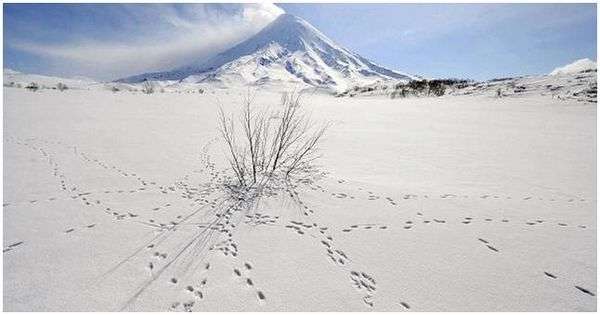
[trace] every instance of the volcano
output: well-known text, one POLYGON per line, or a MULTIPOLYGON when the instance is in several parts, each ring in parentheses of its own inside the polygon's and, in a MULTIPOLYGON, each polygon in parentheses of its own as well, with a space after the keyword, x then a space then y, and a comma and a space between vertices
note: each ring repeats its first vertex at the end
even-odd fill
POLYGON ((380 81, 410 81, 419 77, 388 69, 371 61, 338 45, 303 19, 289 14, 282 14, 254 36, 211 58, 169 71, 148 73, 141 74, 117 80, 117 82, 136 83, 147 80, 154 81, 177 81, 189 83, 197 83, 218 82, 226 84, 235 82, 253 85, 261 85, 271 83, 297 83, 340 91, 355 85, 371 84, 380 81))

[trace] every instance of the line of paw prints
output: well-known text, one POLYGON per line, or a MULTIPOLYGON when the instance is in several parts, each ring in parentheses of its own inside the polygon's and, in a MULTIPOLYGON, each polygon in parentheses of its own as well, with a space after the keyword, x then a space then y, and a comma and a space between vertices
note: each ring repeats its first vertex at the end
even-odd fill
MULTIPOLYGON (((170 310, 175 311, 182 310, 188 312, 192 312, 197 302, 205 298, 205 288, 207 284, 207 278, 203 277, 196 285, 190 284, 184 286, 184 291, 189 294, 191 294, 193 299, 190 299, 185 302, 173 302, 170 306, 170 310)), ((237 268, 233 268, 233 275, 236 281, 240 281, 244 287, 254 289, 258 304, 266 303, 266 294, 261 290, 256 288, 256 282, 251 278, 250 273, 253 268, 252 264, 248 262, 244 262, 243 267, 237 268)), ((178 285, 179 281, 177 278, 170 278, 170 283, 174 285, 178 285)), ((210 264, 206 263, 204 268, 207 272, 210 268, 210 264)))
MULTIPOLYGON (((173 302, 170 306, 170 310, 175 311, 182 309, 184 311, 188 312, 192 312, 195 304, 206 297, 206 289, 208 278, 205 276, 200 279, 199 281, 194 284, 185 285, 184 289, 185 293, 191 295, 191 299, 189 299, 185 302, 173 302)), ((172 278, 168 281, 173 285, 177 285, 180 281, 176 278, 172 278)), ((204 264, 204 270, 202 271, 208 272, 211 266, 209 262, 204 264)))
MULTIPOLYGON (((501 252, 500 251, 497 246, 494 245, 488 240, 481 238, 476 239, 483 244, 485 246, 491 251, 497 253, 501 252)), ((577 285, 573 285, 574 288, 578 290, 578 291, 590 296, 594 297, 595 293, 581 286, 577 285)), ((547 277, 551 279, 555 280, 559 278, 553 273, 544 270, 543 274, 547 277)))
POLYGON ((234 268, 233 273, 236 278, 242 281, 242 284, 246 286, 255 290, 256 297, 260 303, 265 302, 266 300, 266 296, 263 291, 256 288, 256 283, 250 276, 251 271, 254 267, 248 262, 244 262, 243 268, 234 268))
POLYGON ((365 224, 357 224, 351 225, 342 229, 341 231, 346 233, 358 230, 384 230, 388 229, 388 225, 373 224, 367 223, 365 224))
POLYGON ((363 294, 362 300, 367 306, 372 307, 374 306, 374 300, 373 302, 374 295, 377 289, 376 286, 376 282, 374 278, 368 274, 364 272, 354 271, 350 271, 350 277, 352 284, 357 290, 363 294))
MULTIPOLYGON (((90 225, 86 225, 82 227, 81 226, 81 230, 84 230, 93 228, 97 225, 95 224, 88 224, 90 225)), ((77 231, 77 229, 72 227, 65 230, 64 231, 65 234, 73 233, 73 232, 77 231)))
POLYGON ((237 257, 238 253, 238 248, 237 244, 232 238, 228 238, 215 244, 210 247, 209 246, 209 250, 214 251, 220 251, 223 255, 227 256, 230 255, 233 257, 237 257))
MULTIPOLYGON (((528 195, 522 197, 504 196, 489 194, 478 195, 478 196, 461 195, 449 193, 437 195, 441 199, 471 198, 490 199, 505 199, 509 200, 514 199, 518 199, 526 201, 531 200, 536 200, 543 201, 545 200, 553 202, 562 200, 571 203, 576 201, 585 202, 587 199, 580 197, 574 197, 563 198, 551 197, 545 198, 528 195)), ((413 194, 403 194, 400 199, 406 200, 423 198, 424 199, 429 199, 431 195, 425 194, 421 195, 413 194)), ((381 196, 372 191, 365 190, 364 188, 358 186, 357 190, 367 192, 367 199, 372 201, 381 199, 381 196)), ((347 193, 339 192, 333 192, 329 194, 334 197, 342 199, 348 197, 355 200, 355 197, 347 193)), ((309 185, 309 188, 316 191, 327 192, 327 189, 320 185, 311 182, 305 184, 309 185)), ((386 195, 385 200, 392 205, 395 206, 399 205, 398 201, 386 195)), ((347 180, 343 179, 338 179, 336 183, 341 184, 347 183, 347 180)))
POLYGON ((260 213, 254 213, 254 215, 245 215, 245 219, 244 223, 248 225, 256 226, 257 225, 271 225, 275 224, 278 220, 280 216, 273 216, 260 213))

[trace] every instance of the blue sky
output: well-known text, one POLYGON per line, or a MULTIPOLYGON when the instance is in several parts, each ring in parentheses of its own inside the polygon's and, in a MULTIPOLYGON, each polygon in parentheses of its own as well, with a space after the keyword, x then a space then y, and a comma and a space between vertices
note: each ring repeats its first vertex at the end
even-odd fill
POLYGON ((514 75, 547 73, 556 67, 581 58, 596 60, 596 4, 281 4, 208 4, 116 5, 4 4, 4 67, 26 72, 68 76, 81 75, 105 80, 148 71, 165 70, 193 62, 217 53, 254 34, 284 11, 302 17, 339 44, 380 64, 397 70, 429 77, 460 77, 480 80, 514 75))

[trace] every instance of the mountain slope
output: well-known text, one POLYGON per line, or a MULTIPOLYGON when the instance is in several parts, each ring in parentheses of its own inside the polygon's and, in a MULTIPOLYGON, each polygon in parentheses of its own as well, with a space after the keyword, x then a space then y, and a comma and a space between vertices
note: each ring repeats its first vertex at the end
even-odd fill
POLYGON ((146 80, 184 80, 191 83, 197 82, 218 81, 227 83, 237 81, 248 84, 262 84, 270 82, 302 82, 308 85, 331 88, 337 90, 344 89, 353 84, 363 84, 384 80, 410 80, 416 77, 387 69, 341 47, 336 44, 307 22, 293 15, 283 14, 253 37, 219 54, 208 60, 170 71, 142 74, 118 80, 122 82, 134 83, 146 80))
POLYGON ((589 70, 596 70, 597 68, 596 62, 593 61, 587 58, 583 58, 585 59, 581 59, 574 61, 574 62, 564 66, 556 68, 549 75, 569 74, 578 73, 582 71, 589 70))
POLYGON ((548 75, 535 75, 515 77, 498 78, 481 82, 451 79, 443 80, 430 80, 419 83, 414 81, 407 84, 389 83, 384 82, 359 86, 335 94, 339 97, 360 97, 383 96, 393 98, 418 97, 449 95, 483 95, 495 97, 521 97, 535 95, 543 95, 562 100, 573 100, 578 102, 597 103, 597 74, 596 63, 588 59, 580 59, 570 64, 557 68, 548 75), (436 81, 443 87, 436 85, 436 81))

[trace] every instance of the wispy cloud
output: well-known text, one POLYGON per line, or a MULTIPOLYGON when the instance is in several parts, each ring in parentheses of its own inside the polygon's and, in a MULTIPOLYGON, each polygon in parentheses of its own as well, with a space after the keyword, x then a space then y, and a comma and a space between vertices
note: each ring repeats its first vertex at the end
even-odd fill
POLYGON ((124 5, 117 8, 124 24, 119 26, 124 34, 115 34, 114 39, 107 40, 86 38, 80 34, 74 39, 67 39, 62 42, 50 43, 19 39, 6 43, 10 47, 48 60, 53 68, 68 67, 71 72, 102 79, 113 79, 143 72, 165 70, 201 61, 253 35, 281 14, 283 10, 273 4, 262 3, 258 4, 223 5, 207 4, 155 5, 124 5))

